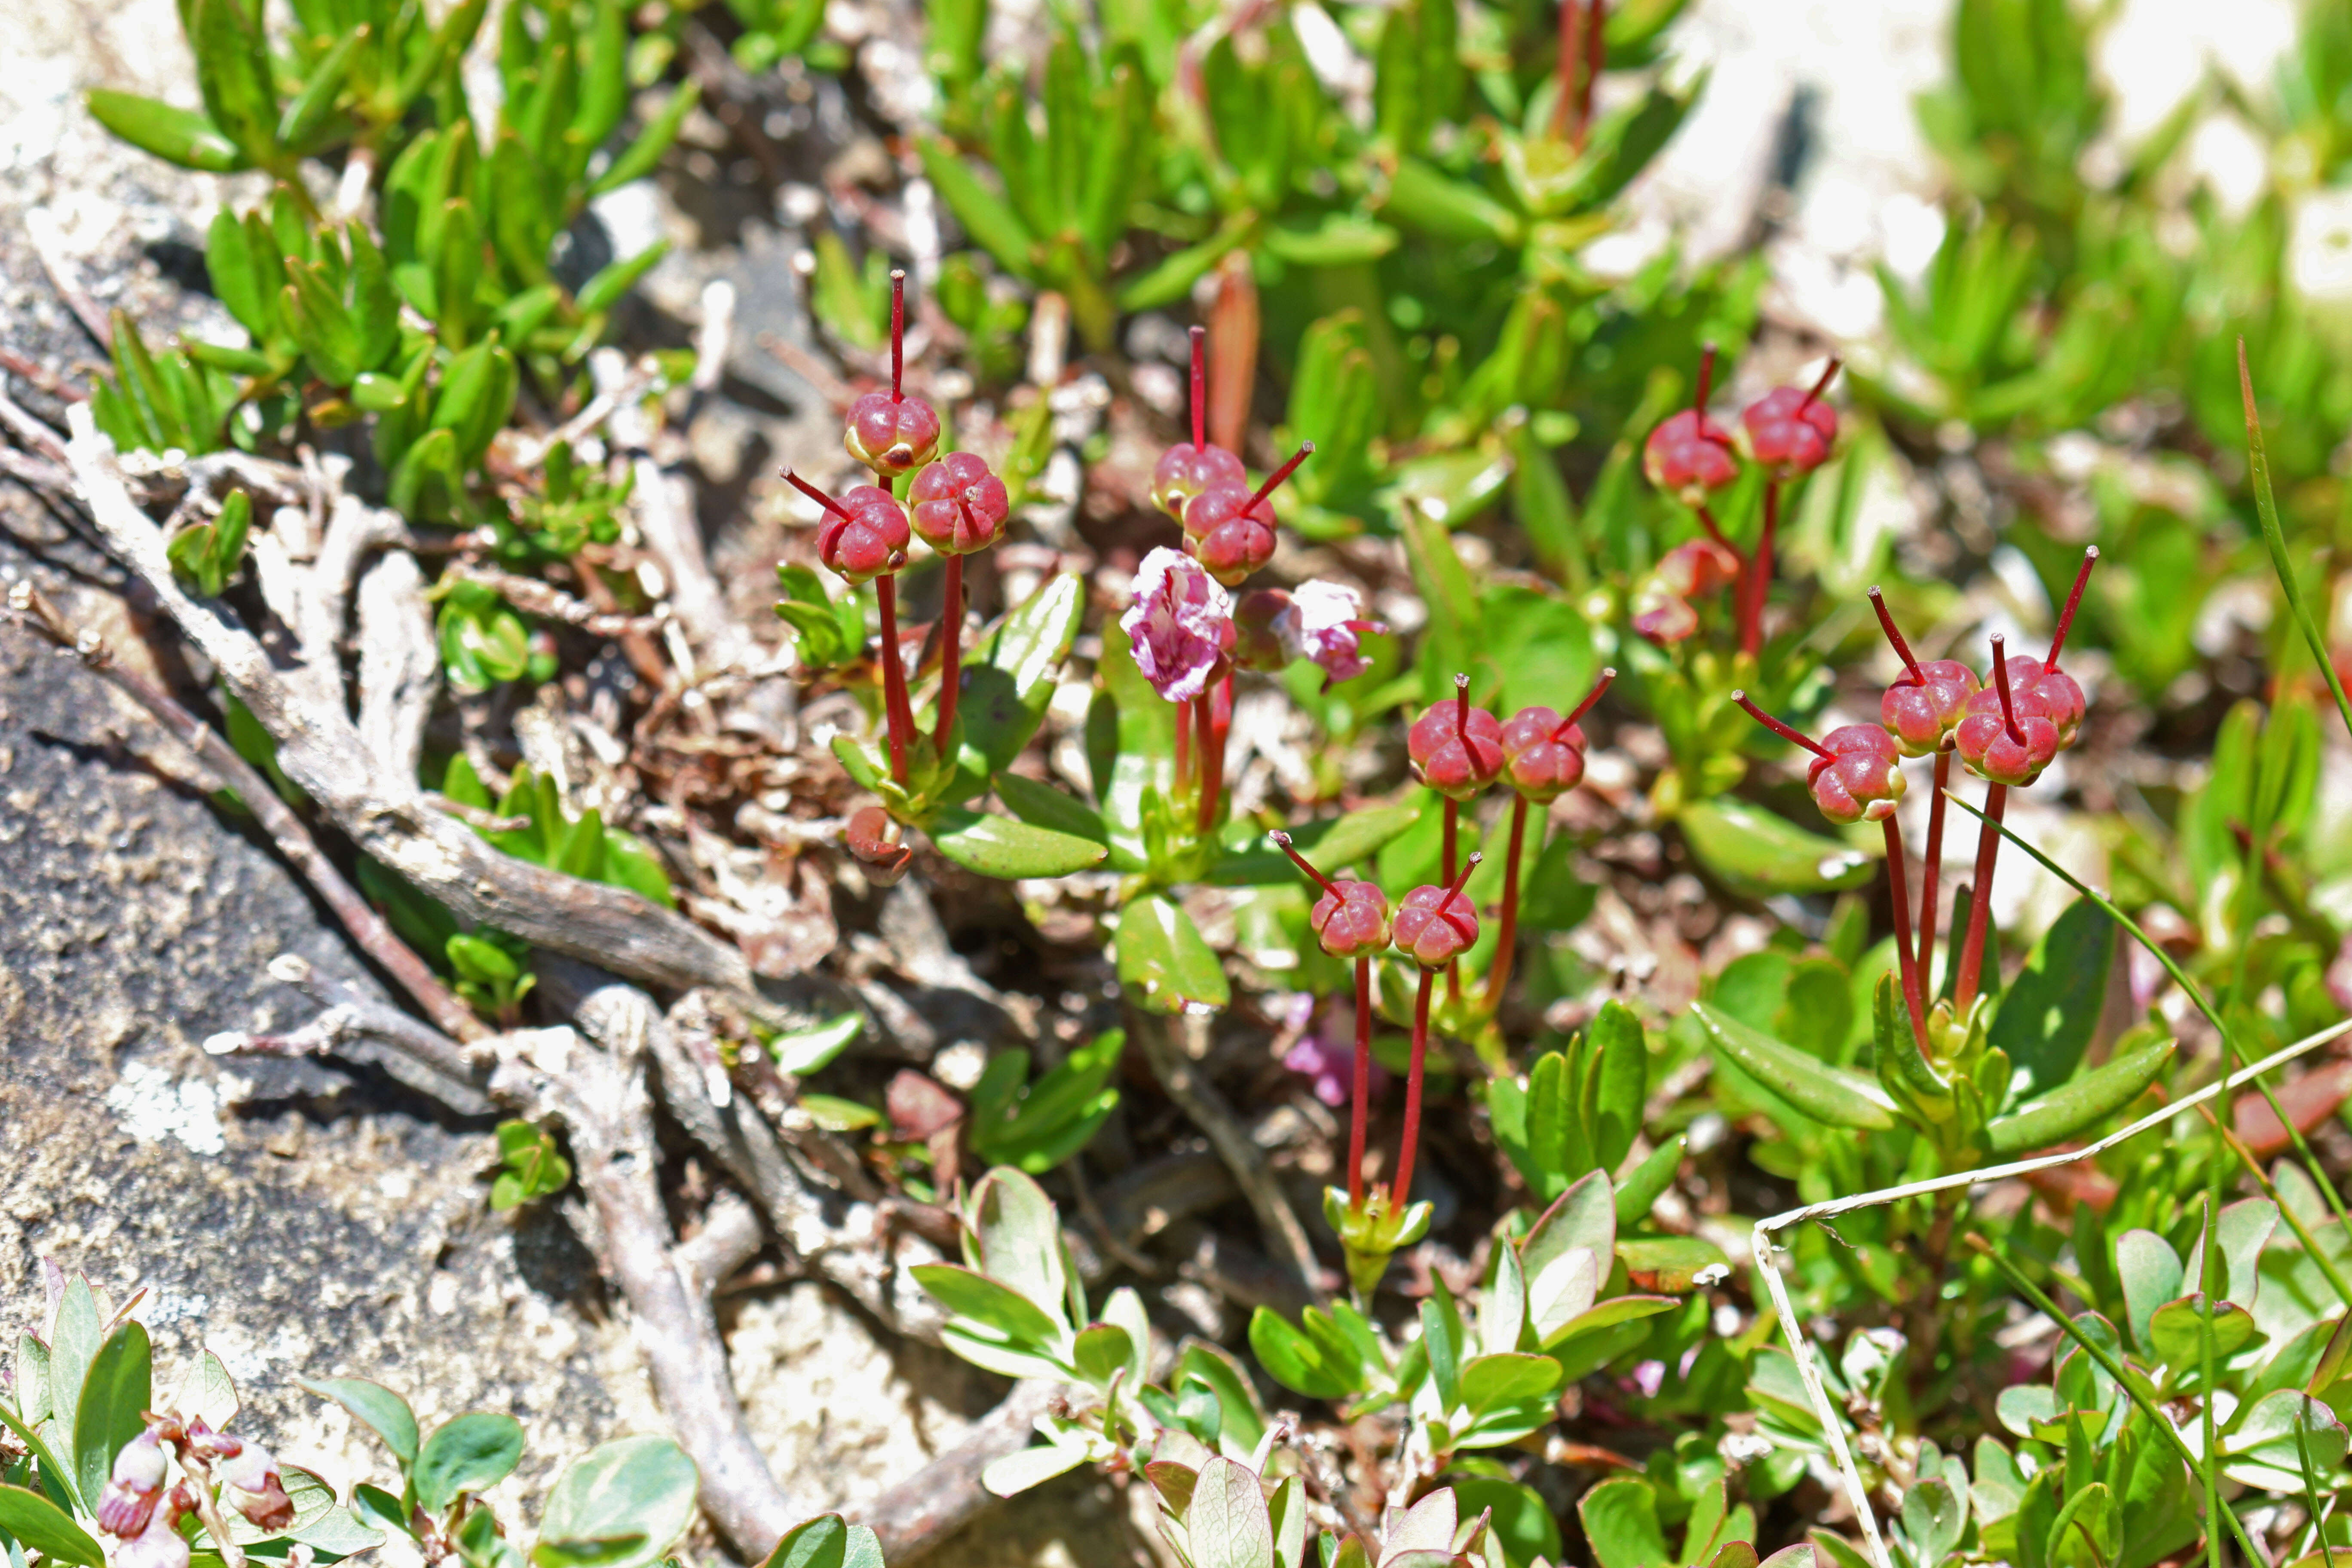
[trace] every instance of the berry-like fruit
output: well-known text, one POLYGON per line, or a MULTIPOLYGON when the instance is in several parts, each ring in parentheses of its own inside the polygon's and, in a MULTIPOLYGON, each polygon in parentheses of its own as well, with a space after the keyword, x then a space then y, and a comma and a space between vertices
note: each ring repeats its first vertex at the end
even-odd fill
POLYGON ((1787 481, 1809 473, 1827 460, 1836 437, 1837 412, 1818 398, 1819 387, 1811 392, 1782 386, 1768 393, 1743 412, 1737 438, 1742 452, 1766 468, 1773 479, 1787 481))
POLYGON ((852 584, 862 584, 903 564, 910 532, 906 510, 887 490, 871 485, 855 487, 839 498, 840 511, 826 510, 818 533, 817 549, 822 563, 852 584))
POLYGON ((845 435, 845 447, 859 461, 886 478, 902 475, 929 460, 935 452, 941 432, 941 421, 929 404, 919 398, 875 391, 859 397, 851 405, 845 435))
POLYGON ((1653 430, 1643 446, 1643 471, 1651 483, 1693 507, 1705 505, 1711 493, 1731 485, 1738 476, 1738 459, 1728 433, 1699 409, 1685 409, 1667 418, 1653 430))
POLYGON ((942 554, 968 554, 988 548, 1003 537, 1009 519, 1009 494, 1005 486, 977 455, 956 451, 943 456, 919 474, 910 489, 914 531, 942 554))
POLYGON ((1396 947, 1425 970, 1444 969, 1477 942, 1480 925, 1473 904, 1462 895, 1459 881, 1452 889, 1430 884, 1415 888, 1406 895, 1393 922, 1393 936, 1396 947))
POLYGON ((1808 772, 1808 785, 1818 806, 1831 822, 1843 826, 1863 821, 1883 821, 1893 814, 1906 787, 1895 742, 1878 725, 1844 725, 1825 735, 1821 746, 1831 754, 1815 758, 1808 772))
POLYGON ((1906 756, 1927 756, 1949 747, 1953 732, 1966 715, 1969 700, 1979 690, 1976 678, 1968 666, 1957 660, 1924 661, 1916 667, 1916 679, 1907 673, 1887 687, 1881 700, 1882 723, 1906 756))
POLYGON ((1177 443, 1164 451, 1153 471, 1150 493, 1154 504, 1170 518, 1182 522, 1186 503, 1216 485, 1237 485, 1247 490, 1245 470, 1238 456, 1213 445, 1195 446, 1191 443, 1177 443))
POLYGON ((1495 781, 1504 766, 1501 725, 1492 713, 1468 704, 1465 679, 1456 698, 1432 705, 1414 721, 1408 733, 1408 755, 1416 776, 1431 788, 1459 802, 1471 799, 1495 781))

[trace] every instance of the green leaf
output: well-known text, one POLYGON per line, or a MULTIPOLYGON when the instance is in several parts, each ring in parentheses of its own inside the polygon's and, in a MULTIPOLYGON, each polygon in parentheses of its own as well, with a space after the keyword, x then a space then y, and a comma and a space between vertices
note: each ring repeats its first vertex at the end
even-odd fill
POLYGON ((838 1514, 824 1514, 806 1521, 787 1531, 762 1564, 762 1568, 884 1568, 877 1538, 869 1527, 847 1524, 838 1514))
POLYGON ((1828 1064, 1759 1031, 1705 1003, 1695 1003, 1692 1009, 1719 1052, 1802 1115, 1834 1127, 1885 1131, 1895 1127, 1895 1102, 1877 1083, 1857 1073, 1828 1064))
POLYGON ((1665 1140, 1617 1184, 1614 1201, 1620 1227, 1630 1227, 1647 1216, 1662 1194, 1673 1184, 1688 1141, 1685 1136, 1678 1135, 1665 1140))
POLYGON ((205 113, 173 107, 150 98, 106 89, 91 89, 85 98, 93 117, 118 136, 150 153, 184 167, 216 174, 231 173, 249 166, 246 155, 205 113))
POLYGON ((1877 858, 1850 845, 1805 831, 1775 814, 1728 796, 1686 804, 1676 818, 1693 851, 1710 872, 1738 895, 1760 898, 1785 893, 1808 893, 1860 887, 1875 874, 1877 858))
POLYGON ((1247 1468, 1220 1456, 1210 1459, 1200 1471, 1183 1520, 1192 1568, 1269 1568, 1276 1549, 1271 1516, 1257 1476, 1247 1468))
POLYGON ((2005 995, 1988 1029, 1988 1044, 2007 1053, 2012 1064, 2029 1073, 2033 1089, 2047 1089, 2068 1082, 2095 1030, 2103 1008, 2115 947, 2116 925, 2094 901, 2077 899, 2042 936, 2005 995))
POLYGON ((1474 1415, 1544 1397, 1560 1384, 1562 1365, 1550 1356, 1502 1351, 1470 1359, 1461 1369, 1459 1385, 1462 1403, 1474 1415))
POLYGON ((665 239, 657 241, 632 258, 616 260, 597 270, 582 287, 575 301, 582 311, 592 314, 609 310, 669 251, 669 242, 665 239))
POLYGON ((2252 478, 2263 539, 2288 606, 2331 692, 2348 733, 2352 731, 2352 697, 2348 697, 2327 643, 2305 603, 2291 561, 2273 493, 2270 472, 2242 337, 2238 344, 2238 360, 2252 478))
POLYGON ((521 1456, 523 1435, 520 1423, 507 1415, 469 1411, 438 1428, 424 1443, 415 1465, 414 1480, 417 1500, 430 1514, 440 1514, 460 1493, 478 1493, 509 1475, 521 1456))
POLYGON ((590 188, 589 196, 599 196, 650 174, 665 152, 674 142, 683 124, 699 100, 699 83, 689 81, 674 90, 652 121, 590 188))
POLYGON ((962 228, 1004 268, 1022 279, 1034 281, 1036 276, 1035 240, 1012 205, 981 181, 970 164, 945 141, 925 136, 916 144, 927 175, 962 228))
POLYGON ((311 68, 299 90, 287 103, 275 128, 275 141, 290 150, 308 151, 306 144, 326 121, 347 78, 353 58, 367 35, 356 29, 345 34, 311 68))
POLYGON ((1299 1325, 1295 1325, 1267 1307, 1260 1306, 1253 1312, 1248 1331, 1251 1352, 1266 1373, 1285 1387, 1307 1397, 1337 1401, 1364 1391, 1368 1385, 1360 1350, 1318 1309, 1307 1308, 1299 1325))
POLYGON ((956 1264, 916 1265, 911 1271, 918 1283, 958 1318, 970 1320, 1017 1348, 1051 1353, 1061 1335, 1061 1328, 1048 1313, 1021 1291, 973 1269, 956 1264))
POLYGON ((0 1531, 27 1548, 40 1552, 51 1562, 80 1565, 84 1568, 103 1568, 105 1554, 99 1543, 68 1515, 42 1495, 16 1486, 0 1485, 0 1531))
POLYGON ((1108 828, 1098 812, 1058 788, 1007 772, 997 774, 993 782, 999 799, 1015 816, 1031 825, 1108 846, 1108 828))
MULTIPOLYGON (((79 1468, 73 1456, 68 1426, 79 1412, 83 1387, 101 1346, 103 1331, 94 1294, 84 1277, 77 1276, 68 1282, 58 1307, 50 1343, 49 1386, 51 1414, 58 1425, 67 1468, 63 1478, 68 1487, 79 1487, 79 1468)), ((95 1496, 78 1500, 94 1510, 95 1496)))
POLYGON ((190 0, 183 13, 189 43, 195 58, 197 81, 210 120, 255 163, 269 164, 279 158, 274 137, 278 114, 269 63, 258 19, 241 0, 190 0))
POLYGON ((2151 1319, 2159 1307, 2179 1298, 2185 1273, 2179 1258, 2161 1237, 2147 1229, 2126 1230, 2116 1242, 2115 1262, 2125 1297, 2126 1319, 2135 1342, 2147 1355, 2156 1353, 2150 1335, 2151 1319))
POLYGON ((1091 868, 1105 859, 1108 852, 1102 843, 1026 823, 1016 818, 980 814, 957 807, 940 812, 927 826, 936 847, 949 858, 982 875, 1008 879, 1058 877, 1091 868))
MULTIPOLYGON (((1348 867, 1364 865, 1381 848, 1409 830, 1421 819, 1424 803, 1417 798, 1404 804, 1365 808, 1336 818, 1323 818, 1292 830, 1293 847, 1329 876, 1337 877, 1348 867)), ((1246 849, 1225 854, 1213 865, 1205 880, 1216 886, 1283 885, 1297 879, 1300 874, 1286 856, 1261 842, 1246 849)))
POLYGON ((1602 1481, 1587 1491, 1578 1504, 1578 1515, 1599 1568, 1676 1568, 1679 1559, 1668 1552, 1651 1486, 1645 1479, 1619 1477, 1602 1481))
POLYGON ((1221 1008, 1230 1004, 1230 989, 1220 962, 1185 910, 1163 894, 1150 893, 1135 900, 1121 912, 1116 938, 1118 971, 1120 984, 1145 1010, 1174 1014, 1192 1005, 1221 1008))
POLYGON ((2122 1055, 1991 1121, 1986 1128, 1987 1145, 1995 1156, 2010 1158, 2063 1141, 2092 1127, 2137 1099, 2167 1069, 2177 1044, 2168 1039, 2122 1055))
MULTIPOLYGON (((2150 1319, 2149 1343, 2154 1354, 2168 1367, 2182 1373, 2200 1365, 2205 1298, 2193 1293, 2158 1308, 2150 1319)), ((2247 1309, 2225 1300, 2218 1305, 2212 1314, 2213 1350, 2216 1364, 2264 1338, 2247 1309)))
POLYGON ((1562 1561, 1561 1531, 1549 1504, 1530 1488, 1492 1476, 1459 1476, 1447 1482, 1456 1500, 1460 1518, 1475 1519, 1482 1513, 1488 1514, 1490 1528, 1502 1544, 1508 1568, 1528 1568, 1537 1560, 1556 1563, 1562 1561))
POLYGON ((1697 1275, 1709 1268, 1727 1268, 1729 1259, 1717 1245, 1698 1237, 1643 1237, 1618 1241, 1614 1254, 1624 1266, 1630 1280, 1638 1289, 1681 1293, 1696 1288, 1697 1275))
POLYGON ((850 1012, 808 1030, 780 1036, 767 1044, 781 1073, 803 1077, 819 1070, 837 1058, 862 1030, 863 1016, 850 1012))
POLYGON ((541 1543, 532 1557, 545 1568, 561 1568, 548 1557, 551 1543, 568 1543, 635 1535, 640 1542, 630 1551, 597 1559, 604 1568, 634 1568, 656 1559, 681 1536, 694 1521, 698 1484, 698 1468, 678 1445, 667 1437, 640 1435, 604 1443, 566 1468, 549 1494, 540 1522, 541 1543))
POLYGON ((109 1336, 91 1363, 81 1389, 73 1426, 73 1459, 78 1487, 84 1500, 96 1500, 104 1489, 117 1453, 144 1429, 143 1413, 153 1406, 151 1347, 145 1329, 135 1321, 124 1323, 109 1336))
POLYGON ((961 732, 962 767, 971 781, 967 794, 977 793, 990 775, 1002 774, 1027 745, 1052 699, 1055 677, 1069 654, 1086 604, 1086 583, 1076 574, 1060 574, 1005 616, 1000 625, 966 655, 957 712, 961 732), (977 769, 968 758, 974 752, 980 761, 977 769))

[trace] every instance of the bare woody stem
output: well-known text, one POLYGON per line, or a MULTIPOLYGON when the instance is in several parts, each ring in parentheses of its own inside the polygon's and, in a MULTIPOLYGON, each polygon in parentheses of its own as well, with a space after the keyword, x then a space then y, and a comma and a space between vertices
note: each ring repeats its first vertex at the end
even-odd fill
POLYGON ((1195 324, 1189 331, 1191 354, 1190 372, 1190 402, 1192 442, 1197 453, 1206 446, 1206 411, 1205 328, 1195 324))
POLYGON ((1361 1212, 1364 1199, 1363 1168, 1367 1140, 1368 1110, 1370 1089, 1370 1041, 1372 1016, 1371 961, 1369 954, 1358 957, 1355 968, 1356 1003, 1356 1026, 1349 1165, 1351 1212, 1361 1212))
POLYGON ((1515 792, 1507 846, 1504 886, 1497 933, 1497 946, 1486 984, 1483 1005, 1491 1016, 1502 1004, 1514 963, 1517 931, 1520 868, 1528 808, 1528 796, 1515 792))
POLYGON ((2001 837, 2000 825, 2005 807, 2008 785, 1990 782, 1986 792, 1967 931, 1955 979, 1954 1004, 1956 1016, 1965 1017, 1978 993, 1986 942, 1993 873, 2001 837))
POLYGON ((893 269, 890 275, 892 296, 890 345, 891 349, 891 396, 894 404, 902 401, 903 353, 906 274, 903 269, 893 269))
POLYGON ((2045 669, 2055 670, 2063 647, 2084 593, 2088 579, 2099 558, 2099 549, 2095 545, 2086 547, 2083 562, 2055 627, 2050 650, 2044 661, 2045 669))
POLYGON ((1906 853, 1898 821, 1892 811, 1883 821, 1899 973, 1916 1047, 1925 1056, 1928 1048, 1919 960, 1914 950, 1906 881, 1906 853))

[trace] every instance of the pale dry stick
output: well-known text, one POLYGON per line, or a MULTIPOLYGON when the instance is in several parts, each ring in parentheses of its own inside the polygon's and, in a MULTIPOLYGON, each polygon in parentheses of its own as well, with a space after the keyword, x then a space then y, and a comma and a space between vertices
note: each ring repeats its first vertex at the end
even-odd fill
POLYGON ((603 390, 569 420, 536 437, 526 437, 516 443, 507 461, 518 471, 529 471, 541 467, 557 445, 574 446, 622 409, 651 391, 659 378, 658 369, 648 361, 630 368, 617 382, 603 390))
POLYGON ((75 436, 68 447, 84 503, 111 553, 138 575, 163 610, 278 742, 279 766, 356 845, 467 921, 497 926, 535 944, 588 959, 633 979, 677 989, 708 984, 730 992, 764 1021, 776 1013, 755 990, 749 963, 733 946, 634 892, 577 879, 501 854, 463 824, 428 808, 413 781, 383 779, 341 704, 308 703, 254 637, 217 606, 191 599, 173 578, 162 531, 131 496, 110 441, 99 432, 86 405, 68 411, 75 436))
POLYGON ((1812 1358, 1810 1341, 1801 1331, 1772 1253, 1771 1236, 1801 1225, 1866 1208, 2031 1174, 2095 1156, 2352 1031, 2352 1018, 2346 1018, 2195 1091, 2081 1149, 1935 1178, 1807 1205, 1760 1220, 1752 1230, 1751 1249, 1758 1272, 1761 1273, 1816 1414, 1823 1426, 1877 1568, 1895 1568, 1877 1528, 1875 1514, 1844 1439, 1835 1405, 1829 1399, 1812 1358))
POLYGON ((391 777, 416 777, 422 755, 425 731, 440 682, 440 666, 435 637, 433 613, 422 569, 409 552, 389 552, 360 579, 356 600, 359 647, 357 727, 363 745, 391 777))
POLYGON ((445 579, 473 583, 491 589, 524 613, 555 621, 598 637, 615 637, 658 631, 667 618, 660 615, 638 616, 603 613, 594 605, 540 581, 471 562, 452 562, 444 573, 445 579))

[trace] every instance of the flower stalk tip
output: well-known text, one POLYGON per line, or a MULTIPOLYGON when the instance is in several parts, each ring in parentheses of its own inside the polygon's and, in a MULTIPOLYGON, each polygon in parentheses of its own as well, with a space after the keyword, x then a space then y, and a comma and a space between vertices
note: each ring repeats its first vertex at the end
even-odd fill
POLYGON ((1782 739, 1803 748, 1822 758, 1834 760, 1833 753, 1818 742, 1762 710, 1748 698, 1744 689, 1735 689, 1731 694, 1731 700, 1759 723, 1782 739))
POLYGON ((1190 349, 1190 403, 1192 444, 1197 449, 1207 446, 1205 425, 1206 413, 1205 328, 1196 324, 1189 329, 1190 349))
POLYGON ((1906 668, 1909 682, 1915 686, 1925 686, 1927 681, 1919 664, 1887 609, 1880 588, 1874 584, 1866 591, 1874 610, 1890 644, 1906 668))
POLYGON ((2085 547, 2083 560, 2055 627, 2049 653, 2042 662, 2045 672, 2056 672, 2060 656, 2083 598, 2089 576, 2101 556, 2096 544, 2085 547))

